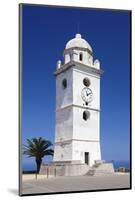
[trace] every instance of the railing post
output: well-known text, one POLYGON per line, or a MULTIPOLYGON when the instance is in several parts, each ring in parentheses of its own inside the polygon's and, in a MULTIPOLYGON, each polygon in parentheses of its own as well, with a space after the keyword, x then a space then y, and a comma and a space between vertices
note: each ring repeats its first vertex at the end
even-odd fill
POLYGON ((35 175, 36 181, 37 179, 37 172, 35 175))
POLYGON ((47 166, 47 179, 49 175, 49 170, 47 166))
POLYGON ((56 178, 56 168, 54 168, 54 173, 56 178))

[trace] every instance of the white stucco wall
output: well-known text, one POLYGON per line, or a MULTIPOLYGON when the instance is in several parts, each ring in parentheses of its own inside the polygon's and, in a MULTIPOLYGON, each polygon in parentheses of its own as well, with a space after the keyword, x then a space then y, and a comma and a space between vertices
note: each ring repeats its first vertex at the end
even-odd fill
POLYGON ((55 123, 55 141, 54 152, 54 156, 53 160, 55 161, 59 161, 72 160, 72 148, 71 144, 66 144, 68 145, 61 146, 61 142, 69 140, 71 140, 73 135, 73 111, 72 107, 70 107, 64 108, 67 106, 72 104, 73 100, 73 86, 72 88, 73 77, 72 68, 60 74, 56 77, 56 104, 55 123), (62 82, 63 78, 64 80, 66 77, 67 83, 67 88, 63 89, 62 82))
POLYGON ((85 109, 74 107, 73 110, 73 139, 87 140, 94 141, 98 141, 100 140, 100 136, 99 133, 100 129, 99 124, 100 126, 99 116, 99 112, 97 111, 89 111, 90 113, 90 117, 86 122, 83 118, 83 112, 85 109))
POLYGON ((67 108, 63 110, 57 111, 56 114, 56 118, 55 133, 55 142, 67 140, 69 140, 73 138, 73 111, 72 107, 68 107, 70 108, 67 108))
POLYGON ((73 153, 72 159, 75 160, 81 160, 82 163, 85 163, 85 152, 89 152, 89 164, 91 167, 94 163, 95 165, 95 160, 101 160, 101 157, 100 146, 99 142, 81 141, 73 141, 73 148, 72 155, 73 153))
POLYGON ((84 105, 84 101, 82 100, 81 93, 83 88, 87 86, 84 86, 83 81, 84 78, 89 78, 89 79, 91 83, 89 87, 92 91, 93 95, 93 99, 91 103, 89 103, 89 106, 92 108, 96 109, 100 109, 100 79, 99 77, 95 75, 89 74, 82 70, 82 71, 75 69, 73 71, 73 104, 78 105, 84 106, 82 105, 84 105))
POLYGON ((73 81, 73 72, 72 74, 73 69, 71 68, 66 71, 65 71, 57 76, 56 77, 56 110, 70 104, 72 104, 73 100, 73 89, 72 85, 73 81), (67 81, 67 88, 65 89, 63 89, 62 82, 63 79, 66 79, 67 81))
MULTIPOLYGON (((71 49, 71 53, 72 53, 74 52, 73 57, 72 55, 72 60, 78 62, 82 63, 89 66, 93 66, 93 58, 87 51, 75 50, 77 49, 73 50, 73 52, 71 49), (81 52, 82 54, 82 61, 80 61, 79 56, 81 52)), ((70 53, 68 54, 66 54, 64 58, 64 63, 66 64, 71 61, 70 54, 70 53)))
POLYGON ((72 143, 69 143, 69 144, 61 146, 62 145, 57 144, 56 143, 55 148, 53 160, 56 161, 71 161, 73 159, 72 155, 72 151, 73 147, 72 149, 72 143))

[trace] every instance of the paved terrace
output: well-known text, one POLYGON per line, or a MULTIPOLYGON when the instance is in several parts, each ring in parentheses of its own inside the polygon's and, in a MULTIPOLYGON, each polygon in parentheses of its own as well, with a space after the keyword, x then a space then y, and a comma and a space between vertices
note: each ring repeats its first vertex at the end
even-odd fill
POLYGON ((55 177, 49 178, 43 178, 38 177, 38 179, 27 179, 23 180, 22 187, 22 194, 26 194, 43 193, 51 193, 62 192, 75 191, 94 190, 110 189, 123 188, 129 188, 130 186, 130 177, 129 173, 117 174, 116 173, 112 175, 92 176, 85 176, 65 177, 59 177, 53 178, 55 177))

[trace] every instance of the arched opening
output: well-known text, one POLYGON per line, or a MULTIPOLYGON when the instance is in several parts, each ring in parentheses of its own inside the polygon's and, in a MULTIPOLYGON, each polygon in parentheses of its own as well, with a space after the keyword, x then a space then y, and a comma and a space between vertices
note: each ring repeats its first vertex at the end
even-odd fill
POLYGON ((63 89, 66 89, 67 87, 67 80, 65 79, 63 79, 62 83, 63 89))
POLYGON ((83 59, 83 54, 81 52, 79 55, 79 60, 82 61, 83 59))
POLYGON ((90 116, 90 112, 88 111, 84 111, 83 114, 83 118, 86 122, 88 120, 90 116))
POLYGON ((84 78, 83 80, 83 84, 87 87, 90 86, 90 80, 88 78, 84 78))

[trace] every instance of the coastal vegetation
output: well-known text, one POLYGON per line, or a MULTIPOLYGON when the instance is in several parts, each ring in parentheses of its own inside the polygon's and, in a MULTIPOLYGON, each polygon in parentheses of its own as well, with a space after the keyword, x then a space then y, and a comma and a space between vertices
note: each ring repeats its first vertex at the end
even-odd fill
POLYGON ((45 139, 41 137, 36 138, 28 139, 27 140, 27 144, 25 145, 23 145, 23 154, 28 156, 29 157, 35 157, 36 166, 37 168, 36 172, 39 173, 43 157, 45 156, 49 156, 49 155, 53 156, 54 152, 54 151, 51 147, 53 146, 51 142, 51 141, 45 139))

